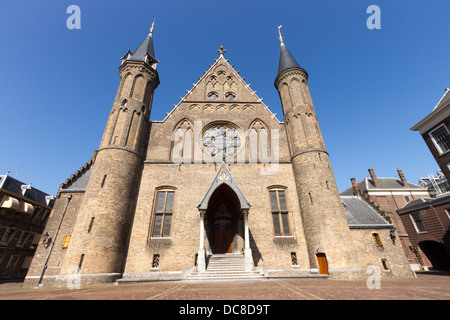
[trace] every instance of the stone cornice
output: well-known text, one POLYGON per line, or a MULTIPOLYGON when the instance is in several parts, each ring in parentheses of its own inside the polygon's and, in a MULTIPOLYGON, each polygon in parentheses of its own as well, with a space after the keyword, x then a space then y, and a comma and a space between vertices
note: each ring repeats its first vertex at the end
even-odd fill
POLYGON ((155 88, 159 85, 160 81, 159 80, 159 76, 157 71, 146 64, 142 62, 130 61, 125 61, 119 68, 119 72, 120 74, 128 72, 132 72, 130 71, 135 70, 140 73, 144 73, 150 76, 151 80, 154 80, 155 84, 155 88))
POLYGON ((275 87, 278 89, 279 84, 286 78, 293 75, 299 75, 305 79, 307 82, 308 80, 308 73, 302 68, 292 68, 284 71, 277 76, 274 82, 275 87))

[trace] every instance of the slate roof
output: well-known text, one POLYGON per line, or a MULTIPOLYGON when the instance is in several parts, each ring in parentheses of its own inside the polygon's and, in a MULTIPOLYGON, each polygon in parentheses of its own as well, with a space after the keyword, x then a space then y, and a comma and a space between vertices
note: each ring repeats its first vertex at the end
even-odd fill
POLYGON ((292 55, 287 48, 283 42, 282 41, 280 48, 280 52, 278 68, 278 75, 282 73, 284 71, 293 68, 301 68, 300 66, 292 55))
POLYGON ((60 192, 84 192, 86 189, 92 170, 92 166, 91 166, 75 180, 69 185, 68 186, 64 185, 60 190, 60 192))
POLYGON ((347 221, 350 228, 356 229, 361 228, 391 228, 394 226, 388 223, 374 208, 370 206, 367 202, 360 198, 355 196, 340 196, 341 200, 345 208, 346 216, 347 221))
POLYGON ((0 175, 0 189, 7 191, 16 195, 22 198, 28 199, 44 206, 49 207, 53 207, 53 200, 47 205, 46 197, 50 195, 42 191, 31 186, 31 188, 27 190, 23 196, 22 190, 22 186, 27 184, 20 181, 8 175, 0 175))
POLYGON ((153 42, 153 34, 151 31, 146 38, 141 44, 136 51, 127 58, 127 60, 134 61, 146 62, 145 58, 147 54, 149 55, 151 59, 155 62, 159 62, 155 57, 154 47, 153 42))
POLYGON ((430 207, 435 207, 443 205, 447 206, 450 202, 450 193, 448 192, 433 198, 426 198, 424 197, 412 200, 406 204, 401 208, 396 211, 400 214, 402 214, 423 209, 430 207))
MULTIPOLYGON (((377 177, 381 189, 397 189, 406 188, 405 186, 399 178, 391 177, 377 177)), ((373 190, 380 189, 375 187, 374 181, 370 178, 365 178, 357 183, 357 184, 361 192, 368 190, 373 190)), ((353 195, 353 188, 349 187, 339 194, 344 196, 349 195, 353 195)), ((422 189, 424 188, 414 183, 408 182, 409 188, 412 189, 422 189)))

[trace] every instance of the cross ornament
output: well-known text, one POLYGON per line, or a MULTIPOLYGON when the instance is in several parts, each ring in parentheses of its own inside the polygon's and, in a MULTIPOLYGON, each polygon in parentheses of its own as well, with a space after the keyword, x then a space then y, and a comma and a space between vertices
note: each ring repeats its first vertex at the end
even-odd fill
POLYGON ((223 56, 226 51, 222 45, 221 45, 217 51, 218 51, 221 56, 223 56))

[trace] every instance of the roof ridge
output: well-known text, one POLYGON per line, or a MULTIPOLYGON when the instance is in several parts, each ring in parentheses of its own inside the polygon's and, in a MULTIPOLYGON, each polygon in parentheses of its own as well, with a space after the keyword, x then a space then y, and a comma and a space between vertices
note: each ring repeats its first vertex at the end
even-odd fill
POLYGON ((445 101, 448 102, 450 102, 450 89, 448 88, 446 88, 445 91, 444 95, 443 95, 439 101, 433 109, 434 110, 435 110, 439 107, 441 103, 447 95, 448 93, 449 95, 449 101, 445 101))

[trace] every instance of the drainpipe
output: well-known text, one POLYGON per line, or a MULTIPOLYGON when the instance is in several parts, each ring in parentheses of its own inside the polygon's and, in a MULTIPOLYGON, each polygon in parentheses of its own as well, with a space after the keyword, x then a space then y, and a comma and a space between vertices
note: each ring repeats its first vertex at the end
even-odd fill
POLYGON ((54 236, 54 240, 52 241, 51 246, 46 259, 37 285, 36 286, 37 288, 43 285, 42 284, 42 283, 45 272, 48 266, 48 262, 54 245, 61 226, 68 206, 71 199, 72 199, 72 195, 68 195, 67 198, 67 202, 63 212, 57 229, 54 236))

